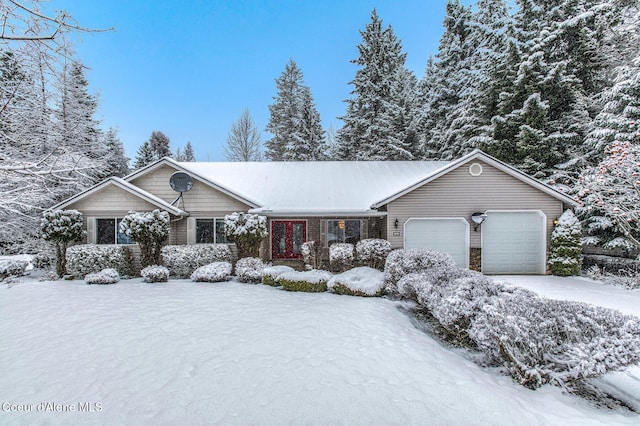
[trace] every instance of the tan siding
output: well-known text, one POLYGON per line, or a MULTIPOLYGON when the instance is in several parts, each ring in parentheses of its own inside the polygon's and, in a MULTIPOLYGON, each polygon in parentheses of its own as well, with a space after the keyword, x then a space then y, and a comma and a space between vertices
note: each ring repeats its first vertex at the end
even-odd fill
MULTIPOLYGON (((188 212, 192 217, 220 217, 233 212, 242 212, 247 211, 251 207, 213 188, 207 184, 195 178, 194 179, 193 187, 190 191, 183 194, 183 199, 179 202, 177 206, 188 212)), ((171 203, 177 198, 179 194, 172 190, 169 184, 170 176, 177 170, 167 165, 131 181, 131 183, 148 192, 153 194, 167 202, 171 203)))
POLYGON ((146 211, 156 209, 156 206, 114 185, 110 185, 72 204, 66 208, 71 208, 79 210, 86 216, 111 217, 122 217, 132 210, 146 211))
POLYGON ((464 165, 429 183, 395 200, 388 204, 387 228, 389 232, 388 238, 394 247, 403 247, 403 225, 410 217, 462 217, 470 222, 470 247, 480 247, 481 226, 476 233, 470 217, 473 212, 491 210, 521 210, 540 209, 547 215, 547 236, 553 229, 553 220, 561 215, 563 206, 562 202, 539 190, 530 186, 495 168, 481 161, 477 161, 483 166, 483 173, 475 178, 468 173, 469 164, 464 165), (399 222, 398 230, 394 229, 394 222, 397 218, 399 222), (393 231, 397 231, 395 237, 393 231))

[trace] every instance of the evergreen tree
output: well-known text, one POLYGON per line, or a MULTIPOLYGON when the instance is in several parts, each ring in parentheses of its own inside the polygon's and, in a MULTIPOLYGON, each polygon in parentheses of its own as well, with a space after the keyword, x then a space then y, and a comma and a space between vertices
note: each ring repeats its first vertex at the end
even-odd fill
POLYGON ((351 99, 347 100, 346 115, 341 118, 345 124, 336 134, 338 144, 337 149, 339 159, 347 160, 402 160, 412 159, 415 147, 408 145, 413 141, 412 136, 397 138, 398 133, 411 136, 408 120, 400 120, 402 107, 415 101, 415 90, 408 92, 398 87, 400 78, 405 78, 405 83, 411 80, 407 75, 408 71, 399 71, 405 67, 406 54, 402 52, 401 44, 390 26, 383 30, 381 20, 374 9, 371 14, 371 20, 361 32, 362 42, 358 45, 359 57, 351 61, 360 67, 357 71, 354 80, 349 83, 354 86, 351 99), (394 124, 404 126, 394 131, 394 124), (392 99, 392 93, 397 97, 392 99))
POLYGON ((262 161, 261 142, 261 138, 260 133, 255 124, 251 116, 249 109, 245 108, 236 122, 232 124, 231 129, 227 137, 224 149, 225 156, 228 161, 262 161))
POLYGON ((115 176, 120 177, 126 176, 129 172, 129 158, 125 157, 124 147, 117 134, 117 130, 110 127, 103 137, 103 144, 106 154, 106 162, 103 177, 115 176))
POLYGON ((283 154, 283 159, 287 161, 316 161, 325 159, 325 133, 321 126, 320 117, 318 112, 314 104, 309 88, 302 85, 300 92, 300 103, 299 116, 295 122, 296 128, 289 141, 283 154))
POLYGON ((136 155, 133 168, 137 170, 151 163, 157 159, 155 157, 149 141, 145 141, 139 148, 136 155))
POLYGON ((580 275, 582 260, 582 247, 581 243, 582 233, 582 228, 579 221, 571 210, 566 210, 560 217, 556 226, 552 233, 550 241, 548 266, 553 275, 564 276, 580 275))
POLYGON ((194 162, 196 161, 194 151, 192 145, 190 141, 187 141, 187 142, 185 146, 184 151, 182 155, 182 159, 179 161, 188 162, 194 162))
POLYGON ((139 148, 134 163, 134 169, 139 169, 159 159, 172 156, 170 148, 170 140, 162 131, 153 131, 149 139, 142 144, 139 148))

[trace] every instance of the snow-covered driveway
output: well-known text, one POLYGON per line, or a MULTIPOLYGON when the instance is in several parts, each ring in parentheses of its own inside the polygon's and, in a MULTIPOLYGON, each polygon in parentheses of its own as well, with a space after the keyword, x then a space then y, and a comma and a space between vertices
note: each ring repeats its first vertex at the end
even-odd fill
POLYGON ((187 424, 278 424, 420 425, 429 424, 639 424, 640 416, 628 412, 600 410, 551 386, 534 391, 519 387, 508 377, 480 367, 416 329, 397 303, 386 299, 369 299, 329 294, 290 293, 266 286, 231 283, 204 284, 173 280, 166 284, 144 284, 138 279, 107 286, 88 286, 81 281, 31 282, 0 286, 0 366, 0 425, 72 424, 154 425, 187 424), (60 405, 43 407, 70 411, 38 411, 40 402, 60 405), (20 407, 34 410, 30 412, 17 411, 20 407))

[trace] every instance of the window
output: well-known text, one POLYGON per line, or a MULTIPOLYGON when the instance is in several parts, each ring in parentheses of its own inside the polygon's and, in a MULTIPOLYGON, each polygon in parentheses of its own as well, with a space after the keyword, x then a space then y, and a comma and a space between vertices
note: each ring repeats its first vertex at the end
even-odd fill
POLYGON ((354 244, 360 240, 360 220, 356 219, 354 220, 327 220, 327 245, 330 246, 334 243, 350 243, 354 244))
POLYGON ((125 235, 119 232, 119 226, 122 220, 123 219, 110 218, 108 219, 96 219, 96 226, 97 230, 96 241, 97 244, 135 244, 135 242, 125 235))
POLYGON ((224 219, 220 218, 215 219, 196 219, 196 234, 195 243, 228 243, 225 234, 225 230, 224 219))

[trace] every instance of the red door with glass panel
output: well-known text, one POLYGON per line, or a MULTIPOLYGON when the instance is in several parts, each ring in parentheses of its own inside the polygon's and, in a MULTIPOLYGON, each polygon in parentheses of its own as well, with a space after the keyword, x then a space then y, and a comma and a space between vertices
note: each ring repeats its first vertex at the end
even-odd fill
POLYGON ((272 255, 272 259, 293 259, 302 258, 302 245, 306 240, 306 221, 279 221, 271 221, 272 255))

